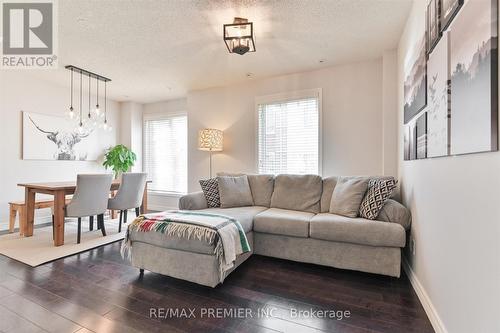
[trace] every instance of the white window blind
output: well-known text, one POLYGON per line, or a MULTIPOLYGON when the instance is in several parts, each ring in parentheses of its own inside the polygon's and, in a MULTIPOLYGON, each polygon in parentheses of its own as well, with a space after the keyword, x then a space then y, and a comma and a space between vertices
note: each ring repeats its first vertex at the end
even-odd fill
POLYGON ((148 187, 153 191, 179 193, 187 193, 187 115, 176 115, 174 116, 168 116, 144 118, 144 169, 148 174, 148 178, 153 181, 148 187))
POLYGON ((257 103, 258 115, 258 169, 260 173, 278 174, 282 173, 305 174, 319 174, 320 157, 319 150, 319 121, 320 117, 319 100, 319 93, 314 96, 262 103, 257 103))

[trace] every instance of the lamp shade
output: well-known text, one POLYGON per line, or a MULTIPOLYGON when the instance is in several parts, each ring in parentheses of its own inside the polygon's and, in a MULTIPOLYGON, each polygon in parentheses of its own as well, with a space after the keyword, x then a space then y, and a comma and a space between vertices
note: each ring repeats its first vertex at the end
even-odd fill
POLYGON ((204 129, 199 131, 198 140, 198 149, 206 151, 223 151, 223 133, 221 130, 213 129, 207 128, 209 129, 204 129))

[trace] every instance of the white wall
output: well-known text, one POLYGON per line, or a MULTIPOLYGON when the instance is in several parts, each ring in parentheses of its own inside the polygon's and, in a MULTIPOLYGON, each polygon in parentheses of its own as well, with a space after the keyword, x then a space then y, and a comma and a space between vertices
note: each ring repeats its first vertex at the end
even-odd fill
MULTIPOLYGON (((74 180, 78 173, 104 172, 101 162, 59 161, 38 161, 21 159, 22 137, 22 129, 21 110, 46 114, 63 115, 69 106, 69 87, 58 86, 48 82, 41 81, 28 72, 3 70, 0 74, 0 150, 1 154, 0 171, 0 229, 4 228, 8 222, 8 201, 24 200, 24 190, 16 185, 21 182, 36 182, 74 180)), ((118 124, 117 118, 118 114, 118 103, 108 101, 108 121, 114 130, 104 137, 103 148, 116 143, 118 124)), ((48 211, 38 212, 38 216, 47 215, 48 211)))
POLYGON ((397 154, 396 154, 398 147, 397 139, 398 133, 398 94, 397 92, 398 66, 397 50, 385 51, 382 60, 383 64, 382 101, 383 143, 383 167, 384 175, 397 176, 398 172, 397 161, 397 154))
MULTIPOLYGON (((399 126, 399 150, 398 154, 403 200, 412 211, 413 220, 411 233, 416 242, 416 254, 405 253, 418 281, 429 298, 431 307, 437 316, 435 323, 438 329, 441 321, 441 329, 451 332, 500 332, 500 318, 497 313, 500 307, 500 152, 488 153, 413 161, 402 161, 403 139, 402 126, 399 126)), ((403 110, 403 99, 404 61, 424 29, 426 1, 415 1, 403 35, 399 43, 398 56, 399 124, 402 124, 403 110)))
POLYGON ((122 102, 120 105, 120 143, 126 146, 136 154, 137 159, 131 171, 136 172, 142 172, 142 158, 143 142, 142 127, 143 105, 135 102, 122 102))
MULTIPOLYGON (((224 151, 213 156, 213 173, 223 171, 256 172, 256 122, 255 97, 306 89, 322 88, 323 102, 323 175, 394 174, 396 169, 395 150, 388 149, 384 150, 382 99, 383 67, 382 59, 328 68, 316 71, 288 75, 253 81, 227 87, 209 89, 200 91, 188 92, 188 154, 189 176, 188 187, 190 192, 199 189, 198 180, 208 177, 209 165, 207 152, 197 150, 197 132, 206 126, 224 130, 224 151)), ((392 143, 396 142, 396 133, 393 134, 392 143)))

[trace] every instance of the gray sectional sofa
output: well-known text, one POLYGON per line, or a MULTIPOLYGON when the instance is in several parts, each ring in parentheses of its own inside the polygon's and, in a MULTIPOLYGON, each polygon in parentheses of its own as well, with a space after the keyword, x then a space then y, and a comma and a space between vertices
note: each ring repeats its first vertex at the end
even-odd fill
MULTIPOLYGON (((401 264, 401 249, 406 245, 406 232, 410 225, 411 217, 409 211, 393 198, 387 201, 376 220, 368 220, 361 218, 350 218, 329 213, 330 202, 338 177, 321 178, 313 175, 247 175, 254 203, 253 206, 225 208, 208 208, 203 191, 180 197, 179 208, 183 210, 201 210, 235 217, 241 223, 253 251, 239 256, 233 269, 235 269, 253 253, 296 261, 399 277, 401 264)), ((136 267, 204 285, 214 287, 220 283, 218 263, 214 254, 214 246, 200 241, 175 238, 160 234, 134 233, 130 235, 133 249, 131 256, 132 264, 136 267)))

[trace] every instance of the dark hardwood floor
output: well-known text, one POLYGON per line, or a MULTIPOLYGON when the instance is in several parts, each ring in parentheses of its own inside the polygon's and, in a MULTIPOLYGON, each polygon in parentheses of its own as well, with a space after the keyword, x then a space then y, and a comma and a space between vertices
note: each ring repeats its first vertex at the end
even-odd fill
POLYGON ((198 332, 411 332, 420 333, 433 331, 421 305, 406 276, 398 279, 287 261, 259 256, 253 256, 228 277, 224 284, 214 289, 148 272, 141 278, 137 269, 130 266, 119 254, 120 242, 109 245, 34 268, 0 255, 0 332, 17 332, 198 332), (197 319, 150 317, 151 311, 161 311, 157 308, 185 310, 186 317, 192 308, 197 319), (207 313, 202 317, 204 309, 241 309, 238 317, 214 318, 207 313), (349 310, 350 318, 320 318, 311 316, 311 311, 335 309, 337 315, 349 310))

